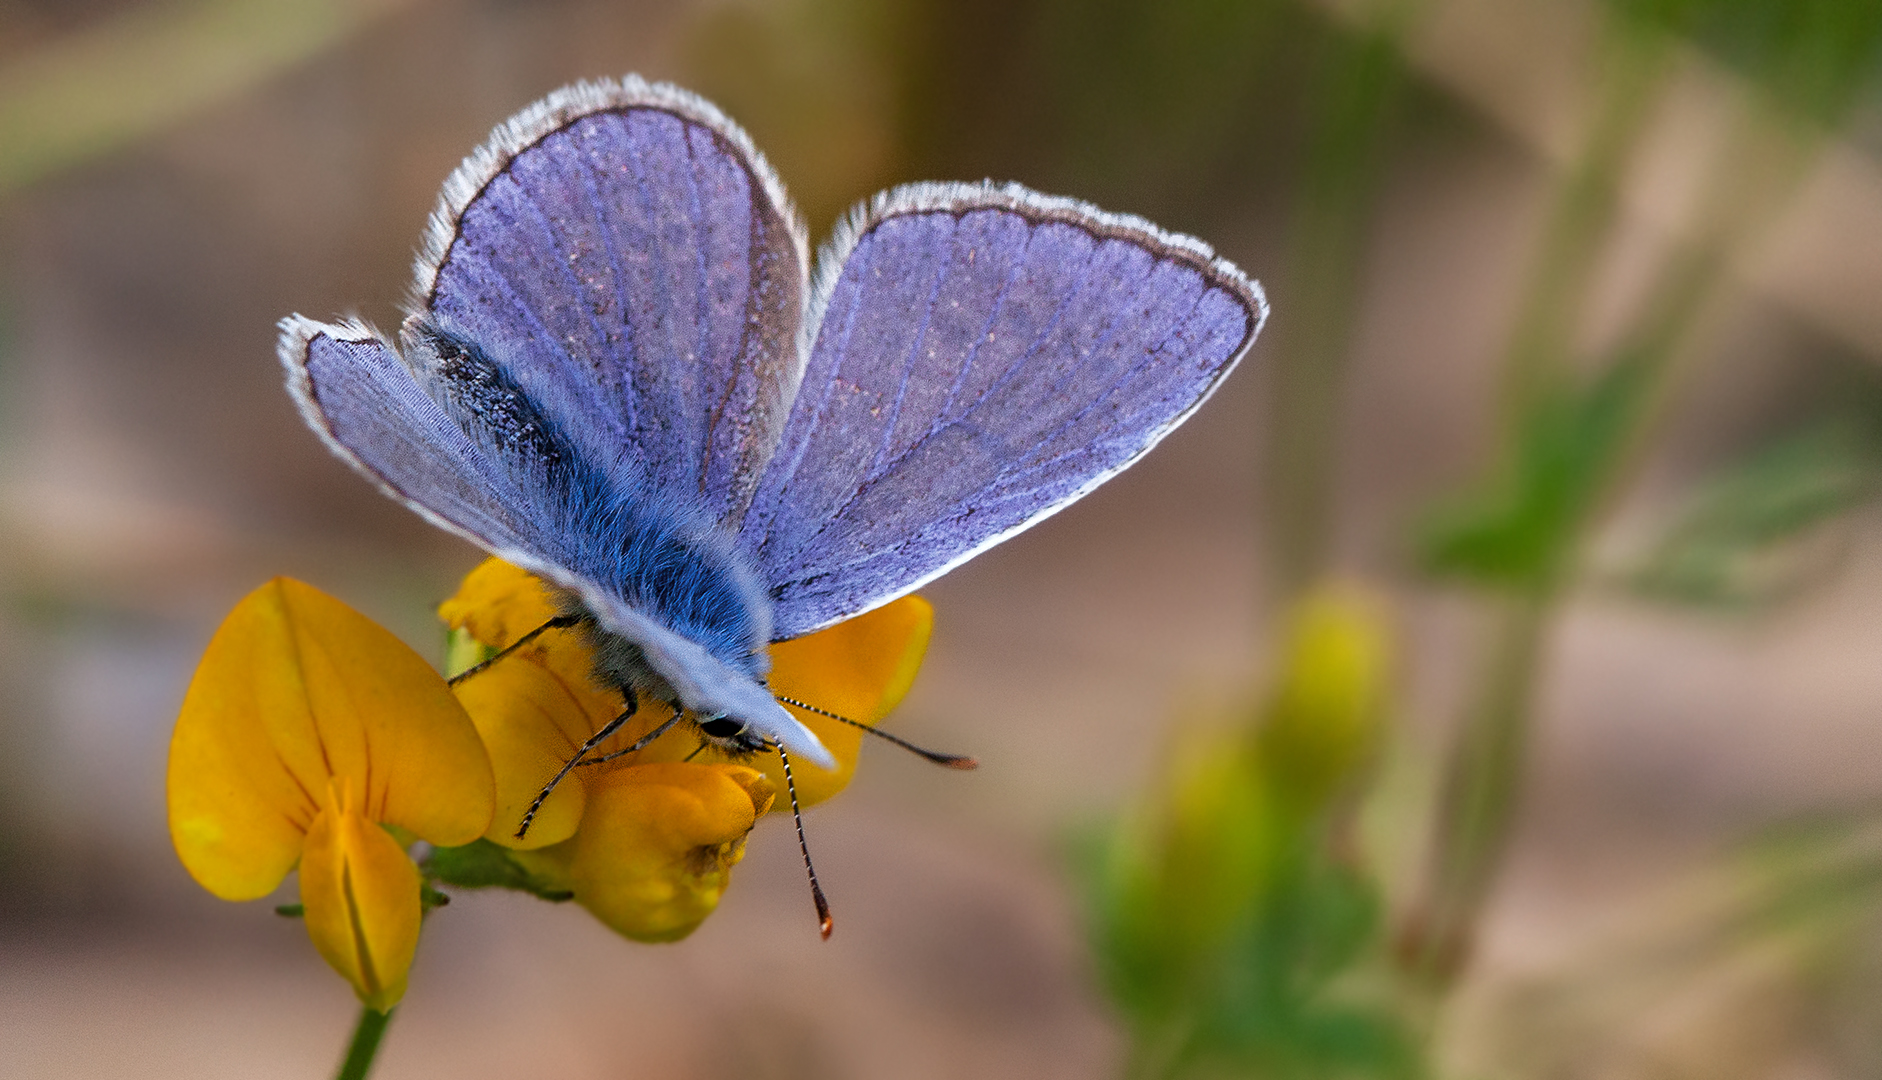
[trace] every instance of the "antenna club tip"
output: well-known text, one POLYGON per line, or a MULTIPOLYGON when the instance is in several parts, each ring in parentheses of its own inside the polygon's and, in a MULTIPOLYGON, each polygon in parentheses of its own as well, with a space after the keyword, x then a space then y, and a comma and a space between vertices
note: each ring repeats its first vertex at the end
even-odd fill
POLYGON ((820 888, 813 885, 813 897, 819 921, 820 936, 824 940, 828 940, 832 933, 834 924, 832 915, 829 905, 820 888))
POLYGON ((975 758, 963 756, 956 756, 942 762, 946 767, 962 771, 971 771, 977 769, 979 763, 975 758))

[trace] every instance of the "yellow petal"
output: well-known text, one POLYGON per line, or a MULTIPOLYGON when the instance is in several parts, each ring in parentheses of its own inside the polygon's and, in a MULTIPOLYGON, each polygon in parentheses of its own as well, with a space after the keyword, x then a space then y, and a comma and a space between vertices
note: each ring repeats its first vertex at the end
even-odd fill
POLYGON ((381 1012, 389 1011, 403 996, 421 925, 420 875, 408 855, 386 831, 364 816, 352 798, 348 781, 334 780, 331 794, 308 833, 299 872, 306 928, 317 950, 335 970, 352 983, 362 1003, 381 1012))
MULTIPOLYGON (((439 615, 450 628, 468 631, 479 642, 499 650, 560 614, 547 589, 537 577, 494 557, 485 560, 464 579, 456 595, 439 606, 439 615)), ((540 665, 555 675, 590 718, 590 733, 620 713, 624 702, 618 691, 595 686, 591 678, 593 659, 584 630, 566 628, 549 631, 505 660, 460 685, 466 685, 488 677, 489 673, 520 659, 540 665)))
MULTIPOLYGON (((921 597, 911 595, 822 631, 772 646, 771 688, 775 693, 872 726, 887 716, 909 691, 924 656, 933 625, 933 607, 921 597)), ((800 805, 811 805, 836 795, 850 782, 865 733, 855 727, 794 707, 791 712, 817 735, 837 759, 837 770, 824 770, 806 762, 792 761, 800 805)), ((776 756, 754 758, 750 763, 768 773, 782 792, 785 780, 776 756)), ((788 802, 781 802, 776 811, 789 811, 788 802)))
POLYGON ((178 856, 192 876, 211 893, 228 900, 255 899, 274 890, 299 858, 304 837, 315 816, 329 776, 323 766, 312 766, 297 775, 276 747, 275 731, 295 723, 311 726, 283 615, 280 580, 249 594, 227 617, 210 642, 187 691, 171 743, 166 786, 170 829, 178 856))
POLYGON ((759 771, 739 766, 662 763, 620 769, 590 783, 587 808, 568 868, 576 900, 617 932, 640 941, 671 941, 687 936, 716 907, 734 865, 743 855, 745 838, 756 818, 773 802, 774 787, 759 771))
POLYGON ((464 578, 457 593, 438 607, 439 617, 451 628, 468 630, 476 639, 494 648, 503 648, 560 613, 543 583, 533 575, 500 559, 492 557, 483 561, 464 578))
POLYGON ((387 630, 337 600, 299 582, 279 578, 290 615, 320 749, 335 775, 350 778, 362 793, 362 812, 372 819, 405 828, 417 836, 445 847, 466 843, 484 833, 495 807, 487 756, 473 726, 440 674, 387 630))
POLYGON ((273 889, 292 865, 330 779, 343 776, 360 792, 361 813, 443 845, 463 844, 484 832, 495 806, 488 761, 473 726, 440 676, 392 634, 339 601, 303 583, 279 577, 239 602, 213 637, 187 693, 172 742, 167 788, 173 841, 186 868, 211 892, 228 899, 252 899, 273 889))
POLYGON ((523 840, 514 836, 527 807, 591 732, 588 718, 562 682, 542 667, 522 659, 510 658, 459 684, 455 692, 474 723, 488 753, 495 782, 497 808, 485 837, 510 848, 534 849, 559 843, 573 834, 583 814, 585 782, 593 767, 579 767, 568 774, 543 804, 523 840))

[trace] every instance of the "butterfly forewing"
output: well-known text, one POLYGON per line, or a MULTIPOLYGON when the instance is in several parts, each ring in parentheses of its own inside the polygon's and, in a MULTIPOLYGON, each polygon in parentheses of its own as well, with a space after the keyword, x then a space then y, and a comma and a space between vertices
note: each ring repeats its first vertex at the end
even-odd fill
POLYGON ((774 599, 774 637, 787 638, 850 617, 904 593, 1071 502, 1141 456, 1199 404, 1253 342, 1267 308, 1258 288, 1196 241, 1163 233, 1147 223, 1012 187, 920 185, 881 196, 824 257, 841 259, 839 272, 820 280, 815 343, 803 386, 739 540, 756 563, 774 599))
POLYGON ((478 344, 581 456, 620 488, 694 504, 709 521, 736 522, 773 447, 802 368, 798 338, 805 274, 803 233, 771 172, 744 134, 708 104, 684 92, 631 79, 620 85, 584 85, 560 92, 509 122, 448 181, 419 270, 417 319, 478 344))

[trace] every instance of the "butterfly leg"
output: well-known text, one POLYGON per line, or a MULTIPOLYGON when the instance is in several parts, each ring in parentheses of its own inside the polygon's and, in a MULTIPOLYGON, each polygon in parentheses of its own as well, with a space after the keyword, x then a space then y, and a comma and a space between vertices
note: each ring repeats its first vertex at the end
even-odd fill
POLYGON ((643 748, 669 730, 681 717, 683 710, 676 707, 672 717, 625 749, 594 759, 585 760, 588 754, 616 733, 637 712, 637 702, 630 689, 626 693, 628 707, 589 738, 547 783, 532 801, 522 818, 514 837, 522 839, 543 803, 568 774, 578 765, 599 763, 643 748))
POLYGON ((602 763, 639 750, 643 748, 667 732, 682 717, 684 709, 676 703, 673 707, 673 715, 651 732, 626 748, 611 752, 602 756, 581 761, 580 765, 592 765, 602 763))
POLYGON ((481 672, 518 649, 528 645, 547 630, 575 626, 590 618, 583 614, 569 614, 555 617, 525 634, 509 645, 482 661, 449 678, 447 684, 454 686, 474 675, 481 672))
POLYGON ((591 751, 619 730, 637 711, 638 705, 637 698, 631 687, 622 687, 625 709, 589 738, 545 785, 531 803, 522 818, 515 837, 521 840, 544 802, 571 770, 591 751))

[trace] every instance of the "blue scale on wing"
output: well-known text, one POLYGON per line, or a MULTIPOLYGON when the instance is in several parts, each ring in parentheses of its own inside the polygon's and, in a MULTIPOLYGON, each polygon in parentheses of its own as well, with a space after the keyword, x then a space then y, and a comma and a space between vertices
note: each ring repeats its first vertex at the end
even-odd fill
POLYGON ((771 448, 797 374, 795 332, 803 275, 788 222, 726 135, 666 111, 648 108, 594 113, 543 137, 495 175, 465 209, 425 305, 436 324, 499 351, 521 387, 587 459, 619 481, 687 494, 715 521, 737 522, 771 448))

